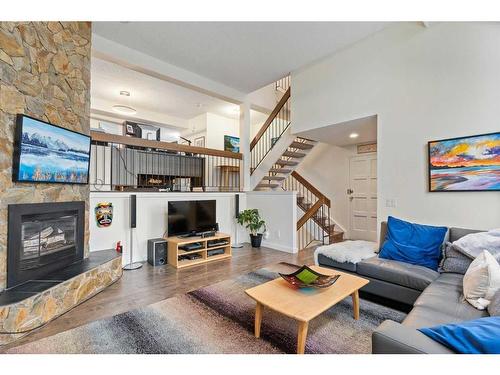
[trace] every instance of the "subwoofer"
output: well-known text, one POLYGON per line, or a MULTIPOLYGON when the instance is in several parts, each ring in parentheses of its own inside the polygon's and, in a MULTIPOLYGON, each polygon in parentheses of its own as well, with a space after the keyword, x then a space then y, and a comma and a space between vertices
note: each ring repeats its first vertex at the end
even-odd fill
POLYGON ((157 238, 155 239, 149 239, 147 245, 147 253, 148 263, 154 266, 159 266, 163 265, 167 263, 167 241, 162 238, 157 238))

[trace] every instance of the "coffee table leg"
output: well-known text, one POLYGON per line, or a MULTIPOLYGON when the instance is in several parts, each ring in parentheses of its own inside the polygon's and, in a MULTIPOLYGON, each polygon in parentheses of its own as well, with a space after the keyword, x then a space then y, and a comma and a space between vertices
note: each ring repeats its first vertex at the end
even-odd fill
POLYGON ((297 349, 297 354, 304 354, 305 350, 306 341, 308 328, 308 322, 299 322, 298 332, 297 349))
POLYGON ((353 304, 353 311, 354 319, 357 320, 359 319, 359 293, 360 292, 356 291, 351 295, 353 304))
POLYGON ((257 302, 255 314, 255 322, 254 326, 255 336, 256 338, 260 338, 260 333, 262 317, 263 305, 258 302, 257 302))

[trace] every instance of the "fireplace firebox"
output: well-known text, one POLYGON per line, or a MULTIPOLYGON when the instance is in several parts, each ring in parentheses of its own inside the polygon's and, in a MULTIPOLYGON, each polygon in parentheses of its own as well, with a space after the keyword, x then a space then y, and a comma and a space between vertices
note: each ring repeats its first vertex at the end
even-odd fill
POLYGON ((44 276, 66 267, 83 259, 84 253, 84 226, 85 202, 59 202, 55 203, 17 204, 8 205, 8 221, 7 288, 11 288, 31 280, 43 280, 44 276))

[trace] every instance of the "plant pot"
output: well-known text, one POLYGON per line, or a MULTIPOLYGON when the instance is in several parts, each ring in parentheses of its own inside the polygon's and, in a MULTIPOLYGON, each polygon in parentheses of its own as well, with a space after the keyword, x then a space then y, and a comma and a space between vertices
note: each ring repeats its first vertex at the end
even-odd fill
POLYGON ((254 234, 250 234, 251 244, 252 247, 259 248, 261 245, 263 234, 260 233, 255 235, 254 234))

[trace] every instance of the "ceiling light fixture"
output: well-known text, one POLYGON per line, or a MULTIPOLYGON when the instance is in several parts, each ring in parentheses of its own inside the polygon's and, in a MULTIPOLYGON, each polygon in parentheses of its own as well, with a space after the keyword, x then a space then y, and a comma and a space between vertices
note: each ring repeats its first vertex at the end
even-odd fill
POLYGON ((348 136, 353 139, 358 137, 360 135, 357 133, 352 133, 348 136))
POLYGON ((121 105, 113 105, 112 108, 115 112, 127 115, 132 115, 137 113, 137 111, 133 108, 129 106, 121 105))

